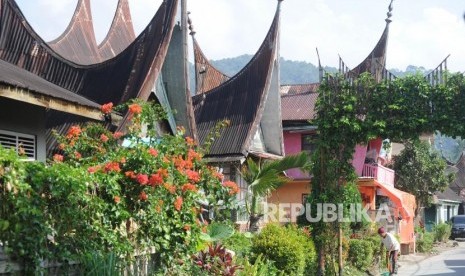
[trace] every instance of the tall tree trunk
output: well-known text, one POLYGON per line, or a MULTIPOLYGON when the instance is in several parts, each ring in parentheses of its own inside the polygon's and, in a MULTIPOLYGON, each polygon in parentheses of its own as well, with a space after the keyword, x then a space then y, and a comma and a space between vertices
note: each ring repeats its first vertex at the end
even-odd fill
POLYGON ((318 254, 318 265, 317 276, 324 276, 325 274, 325 246, 323 245, 321 245, 318 254))

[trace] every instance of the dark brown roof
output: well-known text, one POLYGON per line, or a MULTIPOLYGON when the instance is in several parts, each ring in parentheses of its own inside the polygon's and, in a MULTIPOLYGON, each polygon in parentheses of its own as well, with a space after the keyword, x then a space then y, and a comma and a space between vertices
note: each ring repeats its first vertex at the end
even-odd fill
POLYGON ((40 77, 65 89, 83 96, 100 104, 111 102, 115 104, 123 103, 132 98, 137 98, 147 99, 150 93, 165 58, 174 23, 178 0, 168 0, 163 2, 156 14, 145 29, 132 44, 117 56, 102 63, 86 66, 73 63, 60 56, 52 49, 38 36, 27 22, 14 0, 2 0, 1 4, 0 33, 0 59, 24 69, 40 77))
POLYGON ((315 113, 315 105, 318 97, 318 93, 314 92, 307 92, 303 93, 284 95, 281 96, 281 103, 282 121, 305 121, 309 120, 314 119, 315 113))
POLYGON ((462 202, 463 200, 458 194, 458 193, 454 191, 450 188, 449 187, 443 192, 437 192, 434 194, 438 199, 443 200, 449 200, 453 201, 462 202))
POLYGON ((317 92, 318 89, 320 85, 320 83, 310 83, 308 84, 299 84, 285 85, 281 85, 280 90, 281 95, 286 95, 297 94, 313 92, 317 92))
POLYGON ((97 45, 94 32, 90 0, 78 0, 78 1, 75 11, 69 24, 63 33, 59 37, 52 41, 48 42, 48 43, 52 49, 65 58, 73 62, 80 64, 93 64, 101 61, 100 56, 97 49, 97 45))
POLYGON ((193 35, 193 43, 195 66, 196 92, 196 94, 204 93, 213 89, 217 87, 229 79, 230 77, 224 74, 213 66, 206 57, 203 53, 197 41, 193 35))
POLYGON ((105 38, 98 47, 99 54, 102 60, 106 60, 115 56, 124 50, 129 44, 133 42, 136 36, 135 35, 130 11, 129 6, 128 0, 119 0, 117 8, 110 28, 105 38))
POLYGON ((16 66, 1 60, 0 61, 0 83, 10 86, 27 90, 39 94, 48 96, 57 99, 59 99, 85 106, 96 108, 100 108, 100 105, 83 97, 60 87, 43 79, 38 76, 16 66))
MULTIPOLYGON (((217 156, 246 155, 253 137, 259 128, 262 115, 271 111, 275 116, 280 117, 280 110, 279 105, 273 110, 267 110, 265 103, 269 100, 279 104, 279 86, 277 62, 277 41, 279 29, 279 1, 277 10, 273 22, 265 39, 257 52, 251 60, 243 69, 230 79, 219 86, 211 90, 193 97, 193 102, 195 117, 200 144, 204 144, 217 123, 225 120, 229 120, 229 125, 221 130, 221 136, 214 139, 207 157, 217 156), (272 82, 276 82, 276 87, 269 87, 272 82)), ((274 126, 282 127, 279 117, 274 126)), ((281 130, 276 134, 282 136, 281 130)), ((261 130, 268 129, 264 125, 261 130)), ((269 136, 264 133, 264 137, 269 136)), ((282 144, 282 139, 278 142, 282 144)))
POLYGON ((448 186, 456 193, 459 194, 464 188, 465 190, 465 156, 463 153, 459 160, 455 166, 457 170, 457 172, 455 176, 455 180, 448 186))

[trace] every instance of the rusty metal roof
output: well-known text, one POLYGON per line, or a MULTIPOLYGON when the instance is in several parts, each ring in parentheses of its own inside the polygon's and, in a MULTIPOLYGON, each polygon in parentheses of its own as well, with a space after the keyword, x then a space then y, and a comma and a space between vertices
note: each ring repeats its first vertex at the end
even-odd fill
POLYGON ((52 49, 65 58, 73 62, 80 64, 93 64, 101 61, 100 56, 97 49, 97 45, 94 32, 93 21, 91 10, 90 0, 78 0, 77 6, 70 22, 64 32, 59 37, 52 41, 48 42, 48 43, 52 49))
POLYGON ((15 65, 65 89, 83 96, 100 104, 111 102, 118 104, 137 97, 147 99, 164 61, 173 29, 178 0, 168 0, 163 2, 156 14, 146 28, 132 44, 117 56, 102 63, 84 66, 73 63, 57 54, 38 36, 27 22, 14 0, 5 0, 1 2, 0 35, 0 59, 15 65))
POLYGON ((81 105, 96 108, 100 108, 100 105, 94 102, 72 92, 66 90, 43 79, 38 76, 7 62, 0 60, 0 82, 9 86, 19 88, 39 94, 81 105))
MULTIPOLYGON (((279 13, 281 0, 279 1, 277 11, 268 33, 259 49, 252 59, 241 71, 219 86, 211 90, 193 97, 193 103, 199 141, 203 146, 218 123, 224 120, 229 121, 229 125, 220 131, 220 136, 214 140, 207 155, 208 157, 217 156, 247 155, 247 151, 255 134, 259 127, 262 116, 266 109, 265 104, 271 97, 267 99, 270 93, 270 83, 276 80, 276 102, 279 102, 279 80, 277 80, 277 43, 279 28, 279 13)), ((274 115, 280 117, 280 109, 278 105, 273 111, 274 115)), ((281 126, 279 118, 275 125, 281 126)))
POLYGON ((98 46, 98 50, 101 60, 105 60, 111 58, 115 56, 121 52, 131 43, 135 40, 135 35, 128 0, 119 0, 115 14, 110 28, 105 38, 98 46))
POLYGON ((282 121, 306 121, 314 118, 315 114, 315 106, 318 96, 318 92, 306 92, 302 93, 283 95, 281 97, 281 103, 282 121))
POLYGON ((220 71, 213 66, 206 57, 203 53, 197 41, 194 36, 192 36, 193 40, 194 58, 195 64, 196 94, 204 93, 213 89, 217 87, 229 79, 230 77, 220 71))
POLYGON ((285 85, 281 85, 280 90, 281 95, 286 95, 299 94, 313 92, 317 92, 318 89, 320 85, 320 83, 310 83, 308 84, 299 84, 285 85))

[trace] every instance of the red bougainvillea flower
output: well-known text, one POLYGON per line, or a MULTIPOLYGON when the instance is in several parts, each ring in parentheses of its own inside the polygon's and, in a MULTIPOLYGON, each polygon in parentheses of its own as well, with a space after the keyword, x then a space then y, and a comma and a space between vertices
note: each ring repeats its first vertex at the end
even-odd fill
POLYGON ((129 178, 134 179, 136 178, 136 173, 135 175, 134 171, 126 171, 125 174, 125 176, 129 178))
POLYGON ((55 154, 53 157, 53 160, 56 162, 63 162, 64 158, 63 155, 59 154, 55 154))
POLYGON ((183 198, 181 197, 177 197, 174 203, 174 206, 177 211, 180 211, 182 207, 183 202, 183 198))
POLYGON ((123 135, 123 133, 121 132, 115 132, 114 134, 113 132, 113 137, 114 139, 118 139, 122 137, 123 135))
POLYGON ((192 149, 189 149, 188 154, 188 160, 197 160, 197 161, 201 160, 201 155, 192 149))
POLYGON ((200 174, 196 171, 190 170, 186 170, 186 174, 189 180, 195 183, 199 182, 200 180, 200 174))
POLYGON ((151 147, 148 151, 150 155, 154 156, 155 157, 159 156, 158 155, 158 151, 156 149, 152 148, 151 147))
POLYGON ((67 136, 65 136, 69 139, 77 137, 81 134, 82 131, 80 127, 78 126, 72 126, 68 131, 67 136))
POLYGON ((104 171, 107 172, 112 172, 112 171, 116 172, 120 172, 121 170, 118 162, 110 162, 106 164, 105 163, 104 171))
POLYGON ((145 174, 139 174, 136 176, 136 180, 139 184, 143 185, 146 185, 149 181, 148 176, 145 174))
POLYGON ((154 174, 153 173, 150 177, 149 181, 149 185, 151 185, 153 187, 157 185, 159 185, 163 183, 163 177, 158 173, 154 174))
POLYGON ((130 113, 133 114, 140 114, 142 112, 142 108, 139 104, 133 103, 135 104, 132 104, 128 106, 129 110, 130 113))
POLYGON ((232 195, 239 193, 240 190, 236 183, 231 181, 225 181, 223 184, 223 186, 229 188, 229 194, 232 195))
POLYGON ((189 191, 193 191, 193 192, 197 191, 197 187, 194 185, 190 183, 187 183, 182 186, 182 191, 184 192, 189 191))
POLYGON ((185 139, 188 146, 192 147, 195 146, 195 140, 190 137, 186 137, 185 139))
POLYGON ((148 195, 143 191, 142 191, 139 196, 139 199, 142 201, 146 201, 148 199, 148 195))
POLYGON ((75 158, 78 160, 82 158, 82 156, 79 152, 75 151, 74 154, 75 158))
POLYGON ((110 102, 106 104, 104 104, 101 106, 101 110, 103 114, 108 114, 112 112, 113 104, 114 103, 110 102))
POLYGON ((164 188, 166 188, 171 194, 175 194, 176 192, 176 186, 173 185, 169 183, 165 183, 163 184, 164 188))
POLYGON ((108 136, 104 134, 101 134, 100 136, 100 140, 105 143, 106 142, 109 140, 108 136))
POLYGON ((121 200, 120 197, 115 195, 114 198, 114 202, 118 204, 120 201, 121 200))
POLYGON ((168 177, 169 174, 167 169, 161 168, 157 170, 157 173, 160 174, 161 177, 168 177))

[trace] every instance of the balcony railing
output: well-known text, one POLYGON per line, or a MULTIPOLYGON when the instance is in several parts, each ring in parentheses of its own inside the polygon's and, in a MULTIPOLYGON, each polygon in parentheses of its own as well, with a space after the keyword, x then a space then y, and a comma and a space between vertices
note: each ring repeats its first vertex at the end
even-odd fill
POLYGON ((364 164, 362 173, 362 177, 374 178, 375 179, 379 182, 383 184, 388 185, 393 187, 394 185, 394 180, 395 174, 394 170, 390 169, 378 164, 373 165, 371 164, 364 164))

